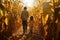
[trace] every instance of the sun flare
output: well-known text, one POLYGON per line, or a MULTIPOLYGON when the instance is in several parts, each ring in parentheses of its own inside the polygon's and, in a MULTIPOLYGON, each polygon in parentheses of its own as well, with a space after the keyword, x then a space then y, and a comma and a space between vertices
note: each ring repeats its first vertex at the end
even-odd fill
POLYGON ((24 6, 28 7, 32 7, 36 5, 37 3, 38 5, 38 1, 36 0, 20 0, 23 4, 24 6))

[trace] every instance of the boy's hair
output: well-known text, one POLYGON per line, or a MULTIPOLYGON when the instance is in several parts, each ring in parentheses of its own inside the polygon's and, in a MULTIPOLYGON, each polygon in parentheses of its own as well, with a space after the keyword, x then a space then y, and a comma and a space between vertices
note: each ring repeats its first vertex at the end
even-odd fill
POLYGON ((24 7, 24 9, 27 9, 27 7, 24 7))
POLYGON ((33 20, 33 16, 32 17, 31 15, 30 20, 33 20))

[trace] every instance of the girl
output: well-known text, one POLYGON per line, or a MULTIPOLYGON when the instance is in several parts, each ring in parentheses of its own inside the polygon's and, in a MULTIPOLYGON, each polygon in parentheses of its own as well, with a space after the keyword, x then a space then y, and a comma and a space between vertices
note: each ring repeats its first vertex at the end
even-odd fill
POLYGON ((31 16, 29 22, 30 29, 30 33, 33 33, 34 21, 33 16, 31 16))

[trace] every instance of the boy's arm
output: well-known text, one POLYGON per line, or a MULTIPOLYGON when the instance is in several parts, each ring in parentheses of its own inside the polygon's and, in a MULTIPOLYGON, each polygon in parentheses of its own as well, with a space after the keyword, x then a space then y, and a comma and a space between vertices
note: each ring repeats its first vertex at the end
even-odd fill
POLYGON ((29 17, 29 13, 27 11, 27 17, 29 17))
POLYGON ((21 14, 21 20, 22 18, 23 11, 21 14))

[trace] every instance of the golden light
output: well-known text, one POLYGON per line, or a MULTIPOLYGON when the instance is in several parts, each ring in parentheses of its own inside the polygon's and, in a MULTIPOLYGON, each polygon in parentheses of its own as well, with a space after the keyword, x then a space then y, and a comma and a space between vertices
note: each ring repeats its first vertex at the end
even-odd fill
POLYGON ((37 3, 38 5, 38 0, 20 0, 23 4, 23 6, 30 7, 32 7, 36 5, 37 3))
POLYGON ((24 5, 24 6, 28 7, 32 7, 34 4, 34 0, 21 0, 21 1, 24 5))

